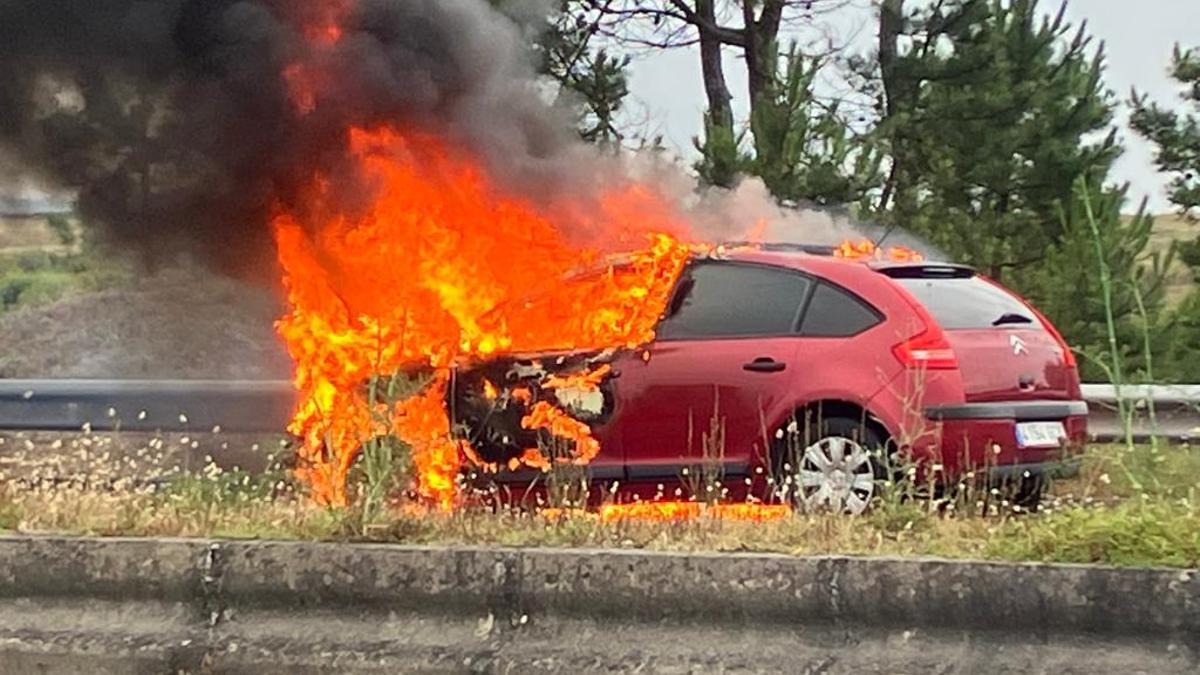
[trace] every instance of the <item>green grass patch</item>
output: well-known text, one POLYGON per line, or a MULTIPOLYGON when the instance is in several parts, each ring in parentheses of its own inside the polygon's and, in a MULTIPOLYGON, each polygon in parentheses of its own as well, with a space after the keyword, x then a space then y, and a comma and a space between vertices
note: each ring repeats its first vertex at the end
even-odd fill
POLYGON ((1002 559, 1070 563, 1103 563, 1121 566, 1147 566, 1200 567, 1200 513, 1195 504, 1187 501, 1149 498, 1131 500, 1112 507, 1075 507, 1036 517, 1010 520, 988 543, 984 555, 1002 559))
POLYGON ((68 254, 37 252, 29 252, 13 255, 0 252, 0 313, 26 307, 48 304, 77 293, 104 289, 118 285, 132 278, 131 269, 109 257, 91 253, 74 253, 68 254))
POLYGON ((1067 498, 1086 497, 1103 500, 1151 497, 1197 500, 1200 494, 1200 446, 1162 444, 1158 446, 1136 446, 1131 449, 1121 445, 1093 445, 1086 453, 1079 478, 1055 486, 1054 493, 1067 498))

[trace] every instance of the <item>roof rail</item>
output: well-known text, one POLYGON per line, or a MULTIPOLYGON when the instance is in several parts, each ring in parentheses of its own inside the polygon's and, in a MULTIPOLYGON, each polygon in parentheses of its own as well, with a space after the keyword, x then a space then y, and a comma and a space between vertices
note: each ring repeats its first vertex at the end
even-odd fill
POLYGON ((766 251, 783 252, 799 252, 814 255, 832 256, 838 247, 831 245, 805 244, 797 243, 737 241, 735 242, 726 242, 721 246, 732 247, 751 247, 766 251))
POLYGON ((975 275, 976 271, 971 266, 954 263, 930 261, 904 262, 879 261, 871 264, 872 269, 892 278, 921 278, 925 279, 946 278, 969 278, 975 275))

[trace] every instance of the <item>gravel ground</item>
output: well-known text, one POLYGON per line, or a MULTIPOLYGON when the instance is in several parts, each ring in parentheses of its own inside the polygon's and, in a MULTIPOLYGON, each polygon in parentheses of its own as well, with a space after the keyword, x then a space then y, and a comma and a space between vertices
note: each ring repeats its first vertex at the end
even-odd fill
POLYGON ((270 289, 248 285, 200 271, 176 269, 144 276, 129 287, 75 295, 50 305, 23 309, 0 317, 0 378, 211 379, 286 379, 290 374, 290 361, 273 328, 273 321, 285 311, 281 297, 270 289))

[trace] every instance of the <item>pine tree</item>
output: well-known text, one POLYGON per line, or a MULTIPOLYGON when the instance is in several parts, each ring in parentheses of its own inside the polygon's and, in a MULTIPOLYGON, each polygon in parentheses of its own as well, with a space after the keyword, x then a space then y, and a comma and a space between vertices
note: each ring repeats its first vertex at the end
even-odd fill
MULTIPOLYGON (((1192 218, 1200 218, 1200 115, 1161 107, 1134 91, 1131 96, 1131 126, 1141 135, 1157 146, 1156 165, 1160 171, 1171 176, 1168 199, 1184 214, 1192 218)), ((1174 381, 1195 382, 1200 377, 1200 292, 1194 288, 1170 314, 1170 322, 1165 330, 1166 342, 1162 360, 1166 366, 1159 371, 1169 373, 1174 381)), ((1200 113, 1200 48, 1183 51, 1177 45, 1173 53, 1171 75, 1181 84, 1186 86, 1182 98, 1194 110, 1200 113)), ((1200 236, 1191 240, 1178 243, 1179 257, 1191 267, 1194 275, 1200 279, 1200 236)))
MULTIPOLYGON (((1193 114, 1181 114, 1169 109, 1160 108, 1156 103, 1148 102, 1146 97, 1134 91, 1130 103, 1132 110, 1130 122, 1134 129, 1157 146, 1156 163, 1160 171, 1172 175, 1169 199, 1182 210, 1194 216, 1200 216, 1200 116, 1193 114)), ((1200 48, 1182 51, 1178 45, 1174 49, 1171 72, 1174 79, 1187 87, 1182 97, 1200 114, 1200 48)))
POLYGON ((771 58, 771 70, 777 74, 763 89, 751 113, 748 133, 737 134, 729 127, 712 123, 711 117, 707 119, 705 141, 696 143, 702 157, 695 167, 702 181, 710 185, 731 186, 741 174, 760 177, 773 196, 782 202, 800 202, 836 206, 859 202, 881 182, 880 157, 864 134, 856 134, 844 120, 837 103, 824 104, 814 93, 815 80, 826 64, 821 58, 805 57, 794 44, 781 59, 771 58))
POLYGON ((536 47, 540 59, 541 71, 560 85, 559 100, 574 104, 579 133, 586 141, 612 143, 623 139, 617 124, 617 116, 629 92, 627 71, 630 61, 628 56, 614 56, 605 48, 595 46, 598 27, 593 23, 589 23, 576 7, 582 0, 560 0, 560 11, 552 16, 546 29, 536 47))
POLYGON ((555 11, 547 15, 539 12, 537 6, 511 0, 489 0, 497 10, 511 17, 528 32, 539 72, 556 86, 555 96, 557 103, 570 109, 576 117, 576 126, 581 137, 589 142, 612 143, 622 140, 617 117, 628 94, 628 56, 615 56, 602 46, 597 46, 600 27, 591 16, 589 0, 556 0, 555 11))
POLYGON ((1126 381, 1145 379, 1148 374, 1168 372, 1161 362, 1155 366, 1153 356, 1166 354, 1171 340, 1169 318, 1163 315, 1164 279, 1174 253, 1152 251, 1149 246, 1154 221, 1142 204, 1133 217, 1121 216, 1129 187, 1107 188, 1081 178, 1077 180, 1070 199, 1058 207, 1061 231, 1058 241, 1047 249, 1042 265, 1026 274, 1022 284, 1029 298, 1050 316, 1065 338, 1079 353, 1080 371, 1085 381, 1108 381, 1120 368, 1126 381), (1108 338, 1108 310, 1105 297, 1111 305, 1117 357, 1113 358, 1108 338))
POLYGON ((1081 28, 1072 32, 1061 10, 1056 16, 1043 19, 1036 0, 991 1, 957 0, 906 12, 898 30, 908 36, 907 47, 896 51, 886 69, 892 80, 880 133, 902 178, 885 186, 894 208, 881 216, 927 237, 954 258, 970 263, 997 279, 1009 278, 1019 289, 1027 271, 1044 265, 1047 253, 1063 236, 1059 207, 1072 201, 1072 183, 1081 175, 1100 186, 1119 150, 1112 129, 1098 142, 1085 141, 1108 128, 1112 118, 1112 97, 1103 85, 1103 52, 1081 28))
POLYGON ((880 182, 880 155, 841 118, 837 102, 823 105, 814 94, 814 83, 824 64, 820 58, 807 58, 793 45, 784 57, 782 67, 774 67, 777 76, 752 113, 750 126, 753 137, 754 156, 747 164, 747 171, 760 177, 774 196, 781 201, 809 202, 825 206, 837 206, 859 202, 880 182))

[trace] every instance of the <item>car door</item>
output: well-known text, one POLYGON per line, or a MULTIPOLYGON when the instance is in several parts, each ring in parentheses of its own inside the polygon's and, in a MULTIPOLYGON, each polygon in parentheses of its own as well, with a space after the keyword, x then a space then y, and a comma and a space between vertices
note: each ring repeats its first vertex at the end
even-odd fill
POLYGON ((658 327, 656 340, 643 352, 626 355, 618 365, 618 411, 614 418, 625 459, 627 476, 633 480, 678 478, 683 467, 694 464, 705 457, 723 456, 727 475, 744 472, 756 453, 764 452, 765 423, 786 399, 797 373, 793 365, 798 317, 813 280, 789 268, 730 261, 704 260, 692 264, 684 271, 666 315, 658 327))

